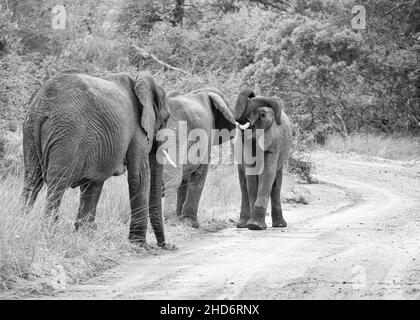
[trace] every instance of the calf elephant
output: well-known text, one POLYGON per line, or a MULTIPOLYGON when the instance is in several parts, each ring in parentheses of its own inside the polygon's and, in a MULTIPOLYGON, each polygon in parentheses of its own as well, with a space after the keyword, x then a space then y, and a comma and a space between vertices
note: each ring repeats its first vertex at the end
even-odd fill
POLYGON ((262 170, 256 173, 249 170, 252 165, 244 161, 238 165, 239 180, 242 194, 240 217, 237 227, 258 230, 267 229, 265 219, 269 198, 271 198, 272 227, 285 227, 287 223, 283 217, 280 199, 283 167, 287 159, 291 144, 291 129, 289 119, 282 109, 280 101, 265 97, 256 97, 251 89, 244 89, 238 96, 235 108, 235 118, 239 124, 239 128, 246 131, 242 138, 244 155, 254 152, 263 155, 262 170), (263 130, 263 140, 257 140, 256 129, 263 130), (245 143, 248 138, 250 143, 245 143))
POLYGON ((149 215, 159 247, 166 247, 161 208, 162 164, 158 163, 156 156, 159 145, 155 138, 157 131, 166 125, 170 112, 167 106, 165 91, 148 73, 140 73, 135 80, 127 74, 116 74, 101 78, 91 76, 75 71, 68 71, 57 75, 45 83, 32 97, 23 127, 23 146, 25 171, 23 197, 28 207, 32 207, 43 184, 47 184, 46 214, 57 218, 56 213, 66 188, 80 187, 80 202, 75 225, 76 229, 85 224, 94 223, 96 208, 104 182, 108 177, 122 175, 127 168, 131 211, 131 219, 129 231, 129 240, 139 244, 145 244, 148 216, 149 215))
POLYGON ((211 88, 203 88, 184 95, 175 92, 168 94, 168 103, 171 113, 167 128, 176 133, 177 138, 177 155, 180 147, 185 146, 187 153, 198 144, 194 139, 187 141, 187 136, 195 129, 201 130, 208 138, 204 153, 201 156, 201 160, 193 163, 187 159, 187 162, 180 165, 177 173, 170 167, 165 167, 164 181, 165 187, 165 215, 170 216, 175 213, 179 219, 189 221, 193 227, 198 228, 199 224, 197 218, 198 206, 205 182, 208 170, 208 166, 210 161, 210 153, 211 147, 228 141, 231 137, 231 130, 235 129, 235 121, 233 113, 229 108, 221 93, 217 89, 211 88), (183 138, 179 132, 184 129, 186 134, 183 138), (220 137, 216 134, 212 134, 212 129, 214 133, 221 133, 220 137), (180 124, 186 125, 186 128, 181 128, 180 124), (226 129, 224 133, 222 135, 222 129, 226 129))

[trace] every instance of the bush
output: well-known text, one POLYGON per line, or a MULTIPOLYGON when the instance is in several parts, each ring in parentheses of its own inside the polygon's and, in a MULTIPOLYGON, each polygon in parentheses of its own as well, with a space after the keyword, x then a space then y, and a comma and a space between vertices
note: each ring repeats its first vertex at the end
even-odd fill
POLYGON ((395 160, 413 160, 420 159, 420 138, 413 136, 400 136, 396 134, 392 135, 378 134, 362 134, 352 134, 346 137, 336 134, 332 134, 327 137, 324 149, 336 152, 343 152, 348 153, 353 152, 370 156, 385 158, 395 160))
POLYGON ((103 36, 99 35, 92 36, 88 34, 83 37, 69 42, 63 50, 62 58, 56 68, 62 69, 76 69, 85 70, 91 73, 104 72, 116 72, 123 66, 128 66, 128 54, 129 46, 128 42, 115 39, 104 38, 103 36))
MULTIPOLYGON (((404 48, 395 46, 393 38, 382 35, 380 42, 375 37, 379 36, 376 30, 366 33, 357 32, 351 29, 347 21, 342 18, 346 12, 350 12, 353 2, 330 4, 324 8, 317 6, 316 10, 301 0, 295 10, 269 22, 270 27, 258 41, 254 62, 243 70, 244 79, 248 85, 258 87, 263 94, 281 97, 286 101, 288 114, 301 126, 301 134, 305 139, 338 131, 344 135, 361 130, 404 131, 415 131, 420 129, 417 123, 420 118, 416 86, 419 76, 419 70, 416 66, 418 53, 418 49, 408 41, 404 48), (325 15, 325 12, 334 12, 334 16, 325 15)), ((319 5, 325 2, 317 1, 319 5)))
POLYGON ((289 157, 287 164, 287 171, 293 174, 299 178, 299 179, 308 183, 316 183, 318 182, 316 178, 314 178, 315 166, 313 161, 312 161, 307 153, 299 152, 293 152, 289 157))
POLYGON ((212 19, 207 19, 199 22, 192 28, 184 28, 180 26, 174 26, 168 22, 158 22, 153 25, 147 37, 139 40, 137 36, 132 39, 137 42, 160 59, 172 65, 189 71, 193 73, 200 73, 214 71, 225 73, 230 72, 237 72, 252 62, 256 48, 256 40, 265 24, 266 19, 274 14, 257 8, 250 9, 243 6, 237 13, 229 13, 220 17, 216 16, 212 19))

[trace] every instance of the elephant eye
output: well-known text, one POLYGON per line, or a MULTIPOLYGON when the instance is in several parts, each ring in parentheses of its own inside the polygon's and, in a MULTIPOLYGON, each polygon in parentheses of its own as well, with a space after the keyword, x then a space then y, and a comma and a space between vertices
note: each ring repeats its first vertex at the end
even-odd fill
POLYGON ((261 118, 265 118, 266 114, 265 113, 261 113, 261 118))

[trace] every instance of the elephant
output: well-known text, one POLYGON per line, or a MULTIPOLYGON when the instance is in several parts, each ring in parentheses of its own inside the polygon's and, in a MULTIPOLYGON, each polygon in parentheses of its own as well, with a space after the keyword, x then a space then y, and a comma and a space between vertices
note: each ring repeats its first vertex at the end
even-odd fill
POLYGON ((164 89, 146 72, 140 72, 135 80, 128 74, 113 74, 103 77, 95 77, 76 70, 68 70, 60 73, 48 80, 31 98, 23 126, 24 182, 22 195, 27 211, 31 209, 43 184, 47 184, 47 193, 45 209, 46 216, 57 220, 57 212, 65 189, 80 187, 80 201, 75 224, 76 231, 83 226, 94 226, 96 208, 104 182, 110 177, 121 175, 127 171, 131 211, 131 218, 129 230, 129 241, 146 247, 146 234, 149 215, 159 247, 168 248, 165 239, 161 208, 162 164, 157 159, 159 143, 155 138, 158 131, 166 126, 170 114, 164 89))
POLYGON ((188 140, 187 135, 191 134, 194 129, 198 129, 209 138, 204 144, 206 144, 200 161, 193 162, 189 161, 182 163, 177 172, 173 171, 172 167, 165 166, 164 182, 165 194, 165 216, 170 217, 176 215, 179 220, 187 221, 195 228, 199 228, 197 213, 199 204, 206 178, 210 161, 210 153, 212 146, 221 144, 230 140, 235 132, 236 124, 233 113, 222 94, 215 88, 208 87, 196 90, 184 95, 178 92, 172 92, 168 94, 168 102, 170 113, 167 128, 172 130, 178 138, 176 142, 177 147, 176 152, 179 157, 179 148, 185 147, 187 155, 197 145, 194 139, 188 140), (186 135, 182 137, 180 126, 182 123, 186 124, 185 131, 186 135), (215 134, 211 132, 220 133, 220 137, 215 134), (170 194, 170 190, 175 191, 174 194, 170 194))
POLYGON ((254 230, 263 230, 267 228, 265 219, 269 198, 271 198, 272 227, 286 227, 287 224, 283 216, 280 198, 284 163, 286 163, 292 142, 291 125, 289 119, 283 110, 281 101, 266 97, 257 97, 251 89, 247 88, 242 90, 238 96, 235 107, 235 119, 239 124, 242 140, 237 139, 235 143, 242 142, 242 151, 244 158, 246 153, 254 153, 262 155, 261 168, 257 173, 250 169, 253 165, 244 161, 238 163, 238 172, 241 191, 241 204, 240 217, 236 227, 254 230), (264 140, 257 139, 256 130, 262 130, 264 140))

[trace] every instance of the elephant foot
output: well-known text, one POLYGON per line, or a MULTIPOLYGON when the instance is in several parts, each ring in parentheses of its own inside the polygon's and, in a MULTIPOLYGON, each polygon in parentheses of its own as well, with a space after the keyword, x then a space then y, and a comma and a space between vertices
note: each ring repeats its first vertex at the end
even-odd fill
POLYGON ((287 223, 282 216, 280 217, 273 217, 272 220, 272 227, 286 227, 287 225, 287 223))
POLYGON ((250 219, 246 218, 240 218, 236 225, 236 228, 247 228, 247 221, 250 219))
POLYGON ((137 250, 139 249, 141 250, 150 251, 154 249, 155 247, 154 248, 151 244, 150 246, 146 241, 142 242, 134 243, 137 245, 135 246, 137 250))
POLYGON ((199 228, 200 226, 196 218, 185 216, 180 216, 179 219, 180 221, 188 223, 191 227, 195 228, 199 228))
POLYGON ((255 211, 251 218, 247 221, 247 225, 248 229, 253 230, 263 230, 267 229, 267 226, 265 222, 266 209, 265 209, 261 207, 255 207, 255 211))
POLYGON ((131 233, 130 231, 128 238, 130 242, 133 246, 133 248, 140 248, 148 250, 151 247, 147 244, 146 239, 146 235, 143 236, 143 235, 136 234, 135 232, 131 233))
POLYGON ((157 243, 157 245, 152 244, 152 245, 147 243, 146 241, 143 241, 139 242, 135 242, 133 248, 134 252, 142 254, 147 252, 152 253, 156 253, 156 251, 160 249, 162 250, 173 251, 177 250, 177 248, 175 245, 166 243, 157 243))
POLYGON ((171 251, 172 251, 179 249, 175 246, 177 245, 165 243, 157 243, 158 247, 164 250, 171 251))
POLYGON ((263 230, 267 229, 267 226, 264 220, 263 219, 255 218, 251 218, 251 219, 247 221, 247 228, 251 230, 263 230))
POLYGON ((77 231, 85 229, 96 231, 97 229, 98 228, 96 223, 94 222, 77 222, 73 225, 75 226, 75 230, 77 231))
POLYGON ((271 213, 272 221, 272 227, 285 227, 288 225, 283 217, 281 208, 273 208, 271 213))

